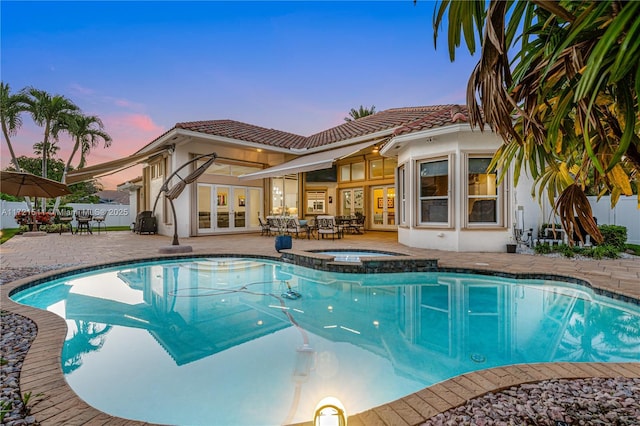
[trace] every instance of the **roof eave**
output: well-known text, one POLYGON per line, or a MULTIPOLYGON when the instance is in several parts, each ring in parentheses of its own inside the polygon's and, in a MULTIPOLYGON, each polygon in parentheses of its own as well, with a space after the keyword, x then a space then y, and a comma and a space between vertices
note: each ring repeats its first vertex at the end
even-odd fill
POLYGON ((469 123, 456 123, 440 127, 437 127, 424 130, 416 131, 392 137, 388 143, 380 150, 380 155, 385 155, 392 149, 402 144, 423 138, 428 138, 440 135, 455 133, 463 131, 472 131, 473 129, 469 123))

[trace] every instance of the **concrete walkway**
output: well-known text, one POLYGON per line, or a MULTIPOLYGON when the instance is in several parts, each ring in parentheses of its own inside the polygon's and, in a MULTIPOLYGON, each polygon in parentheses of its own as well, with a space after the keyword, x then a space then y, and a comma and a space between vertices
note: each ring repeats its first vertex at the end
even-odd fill
MULTIPOLYGON (((369 249, 386 250, 424 257, 436 258, 440 267, 492 271, 511 274, 561 275, 586 280, 596 289, 627 300, 640 301, 640 259, 598 260, 577 260, 518 254, 496 253, 455 253, 432 250, 412 249, 399 244, 395 233, 368 232, 363 235, 349 235, 339 240, 319 240, 293 239, 294 250, 323 249, 369 249)), ((488 392, 504 389, 518 384, 557 378, 613 377, 640 377, 640 363, 611 364, 607 363, 556 363, 552 364, 522 365, 497 368, 466 374, 438 384, 396 401, 350 417, 349 425, 417 425, 436 414, 449 409, 488 392)), ((2 309, 14 312, 33 319, 38 327, 38 335, 27 356, 21 373, 21 392, 45 393, 47 398, 35 405, 31 411, 42 424, 142 424, 137 422, 113 418, 84 403, 67 385, 61 371, 60 354, 66 331, 65 322, 54 314, 15 304, 7 298, 10 290, 29 280, 22 280, 0 286, 2 309)), ((92 235, 50 234, 43 237, 17 236, 0 246, 1 268, 43 267, 57 265, 73 268, 132 259, 164 257, 157 250, 170 244, 170 237, 153 235, 136 235, 129 232, 109 232, 92 235)), ((180 239, 181 245, 192 245, 194 254, 252 254, 278 257, 273 238, 254 234, 243 234, 180 239)))

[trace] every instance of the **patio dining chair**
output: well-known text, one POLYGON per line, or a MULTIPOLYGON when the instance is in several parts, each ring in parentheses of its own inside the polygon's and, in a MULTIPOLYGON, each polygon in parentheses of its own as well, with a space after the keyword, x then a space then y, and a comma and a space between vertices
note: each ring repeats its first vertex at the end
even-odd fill
POLYGON ((103 214, 95 215, 93 217, 93 221, 96 222, 96 226, 99 234, 100 232, 100 228, 104 226, 105 232, 107 232, 106 227, 106 222, 105 224, 106 217, 108 213, 108 210, 105 210, 103 214))
POLYGON ((271 232, 270 229, 268 221, 259 216, 258 218, 261 229, 261 235, 265 235, 269 236, 271 232))
POLYGON ((58 217, 58 221, 60 225, 59 229, 59 233, 61 236, 64 227, 65 229, 68 225, 68 227, 72 235, 73 233, 73 227, 72 223, 73 219, 73 212, 69 210, 61 210, 63 211, 59 211, 58 217))
POLYGON ((332 239, 335 239, 335 237, 341 238, 341 233, 340 228, 337 224, 334 216, 321 215, 317 217, 316 222, 318 237, 319 240, 321 236, 324 239, 326 235, 331 235, 332 239))
POLYGON ((84 231, 85 233, 92 234, 91 224, 92 218, 92 214, 91 210, 78 210, 76 213, 76 218, 77 224, 76 231, 76 235, 81 233, 84 231))
POLYGON ((297 217, 290 217, 286 219, 286 233, 293 235, 295 234, 296 238, 299 238, 300 234, 304 234, 305 236, 308 231, 307 227, 302 225, 297 217))
POLYGON ((278 217, 274 216, 267 216, 267 223, 269 228, 269 232, 272 234, 277 235, 281 233, 280 221, 278 217))

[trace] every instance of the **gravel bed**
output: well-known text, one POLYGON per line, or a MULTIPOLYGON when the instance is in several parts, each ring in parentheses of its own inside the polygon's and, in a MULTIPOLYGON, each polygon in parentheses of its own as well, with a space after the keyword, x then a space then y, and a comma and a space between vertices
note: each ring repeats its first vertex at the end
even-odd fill
POLYGON ((516 386, 501 392, 488 394, 469 401, 464 405, 437 415, 425 422, 423 426, 475 425, 479 426, 498 425, 519 425, 554 426, 581 425, 640 425, 640 378, 626 379, 590 378, 569 380, 552 380, 516 386))
MULTIPOLYGON (((594 425, 640 425, 640 378, 629 379, 625 378, 606 379, 593 378, 574 380, 553 380, 517 386, 501 392, 491 393, 469 401, 464 405, 437 415, 425 422, 424 426, 483 425, 539 425, 543 426, 594 425)), ((0 354, 3 360, 0 370, 0 381, 2 389, 0 396, 1 410, 8 410, 0 424, 8 426, 29 425, 38 425, 37 419, 29 414, 29 406, 37 402, 39 396, 33 395, 25 408, 19 386, 19 376, 23 360, 37 332, 37 326, 30 320, 22 316, 2 311, 0 315, 2 330, 0 338, 0 354)), ((56 269, 73 266, 69 264, 43 267, 30 267, 0 270, 0 284, 56 269)))

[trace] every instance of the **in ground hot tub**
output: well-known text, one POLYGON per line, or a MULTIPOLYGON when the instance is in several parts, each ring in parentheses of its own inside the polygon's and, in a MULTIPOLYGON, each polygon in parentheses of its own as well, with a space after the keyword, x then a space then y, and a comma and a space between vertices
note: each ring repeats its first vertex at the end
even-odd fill
POLYGON ((373 251, 348 250, 343 251, 335 250, 329 250, 325 251, 323 250, 315 251, 314 249, 313 253, 318 253, 327 255, 334 256, 334 261, 343 262, 360 262, 360 257, 378 257, 401 256, 405 256, 400 254, 394 253, 383 252, 373 251))

